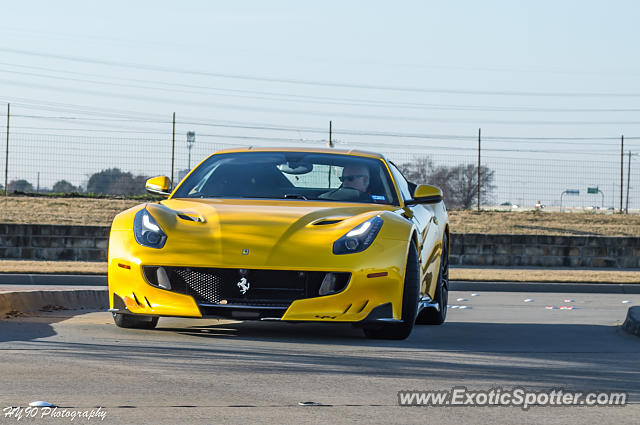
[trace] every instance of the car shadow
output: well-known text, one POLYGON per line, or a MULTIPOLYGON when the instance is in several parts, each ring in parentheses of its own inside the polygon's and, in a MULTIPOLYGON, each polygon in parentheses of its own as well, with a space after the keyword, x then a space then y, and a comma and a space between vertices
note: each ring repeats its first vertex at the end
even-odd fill
POLYGON ((408 339, 400 341, 366 339, 360 330, 347 325, 302 323, 294 325, 285 323, 242 322, 238 323, 190 327, 186 329, 160 328, 160 332, 172 332, 216 341, 229 339, 278 343, 277 347, 295 346, 298 354, 294 356, 263 353, 255 353, 256 358, 272 357, 269 372, 297 370, 301 372, 318 373, 333 373, 338 369, 343 373, 366 374, 381 376, 436 378, 449 378, 463 382, 469 379, 500 381, 512 379, 517 386, 519 375, 542 385, 558 385, 567 382, 577 383, 575 388, 622 389, 640 396, 640 381, 637 374, 640 369, 640 338, 627 334, 617 325, 565 324, 538 324, 453 322, 440 326, 416 326, 408 339), (313 345, 334 345, 335 351, 321 353, 313 345), (481 359, 492 359, 484 364, 481 360, 469 363, 468 356, 481 359), (367 356, 370 348, 374 348, 375 355, 367 356), (304 344, 311 345, 307 350, 299 348, 304 344))
MULTIPOLYGON (((330 376, 334 374, 386 378, 419 380, 427 385, 432 381, 462 383, 472 381, 515 386, 524 382, 539 388, 563 387, 578 390, 607 390, 628 391, 636 400, 640 395, 640 338, 626 333, 616 325, 459 322, 450 322, 440 326, 417 326, 407 340, 399 341, 365 339, 359 329, 339 324, 244 322, 210 322, 189 326, 193 322, 182 319, 162 319, 157 330, 117 329, 110 323, 92 326, 91 336, 71 340, 46 338, 37 342, 39 348, 48 350, 51 356, 64 357, 74 361, 108 362, 115 361, 135 367, 148 367, 150 358, 157 370, 193 370, 214 372, 221 368, 228 374, 264 373, 285 375, 295 373, 330 376)), ((63 318, 44 318, 40 321, 0 321, 1 341, 37 339, 54 334, 50 324, 63 318)))
POLYGON ((68 316, 41 314, 21 314, 14 317, 7 317, 0 319, 0 343, 12 341, 28 341, 52 336, 56 334, 52 326, 52 324, 68 319, 68 316))
POLYGON ((611 345, 605 344, 594 344, 595 340, 614 340, 620 342, 630 352, 640 352, 640 338, 629 338, 616 326, 577 324, 554 324, 450 322, 440 326, 416 325, 409 338, 401 341, 368 339, 363 334, 362 330, 349 324, 325 323, 290 323, 256 322, 252 321, 199 325, 184 327, 172 327, 170 323, 163 325, 162 318, 156 331, 173 333, 211 339, 230 338, 257 341, 304 344, 313 344, 324 343, 349 346, 373 346, 431 350, 489 352, 501 351, 510 352, 529 351, 538 352, 548 352, 550 347, 563 351, 610 352, 611 345))
POLYGON ((226 373, 311 374, 316 376, 338 374, 375 378, 416 379, 427 384, 433 380, 462 383, 471 381, 516 386, 524 382, 536 388, 569 387, 575 390, 626 391, 636 400, 640 395, 640 338, 627 334, 618 326, 574 324, 529 324, 454 322, 439 326, 419 326, 406 341, 373 340, 364 338, 357 329, 338 325, 288 324, 243 322, 187 327, 161 327, 156 330, 136 330, 118 329, 118 344, 42 341, 44 347, 54 348, 55 356, 71 356, 75 360, 108 361, 117 360, 131 364, 147 365, 151 357, 158 370, 182 369, 212 371, 222 368, 226 373), (62 347, 74 349, 57 350, 62 347))

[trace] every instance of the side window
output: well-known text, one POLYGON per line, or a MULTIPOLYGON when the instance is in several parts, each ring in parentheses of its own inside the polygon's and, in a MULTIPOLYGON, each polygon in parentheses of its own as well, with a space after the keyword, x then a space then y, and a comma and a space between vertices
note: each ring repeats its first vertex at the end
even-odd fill
POLYGON ((397 168, 391 163, 388 163, 394 179, 399 189, 404 200, 412 200, 412 193, 410 189, 407 181, 397 168))

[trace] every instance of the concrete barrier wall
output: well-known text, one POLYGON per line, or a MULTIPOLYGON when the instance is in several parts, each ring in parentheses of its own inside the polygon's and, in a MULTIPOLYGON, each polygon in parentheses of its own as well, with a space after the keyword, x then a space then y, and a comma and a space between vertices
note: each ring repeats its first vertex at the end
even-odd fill
MULTIPOLYGON (((472 234, 452 234, 450 260, 452 265, 475 266, 517 266, 636 268, 640 268, 640 238, 632 237, 562 236, 472 234)), ((62 261, 106 261, 108 244, 109 226, 85 226, 18 224, 6 224, 0 224, 0 259, 24 259, 62 261)))
POLYGON ((61 261, 107 261, 109 226, 83 226, 23 224, 0 223, 0 259, 23 259, 61 261))

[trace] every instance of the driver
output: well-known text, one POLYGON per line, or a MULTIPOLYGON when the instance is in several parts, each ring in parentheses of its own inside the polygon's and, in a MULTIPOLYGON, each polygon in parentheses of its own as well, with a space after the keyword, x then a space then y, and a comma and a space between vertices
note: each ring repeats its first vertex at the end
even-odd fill
POLYGON ((320 199, 328 199, 342 201, 357 201, 372 202, 372 198, 368 191, 370 180, 370 175, 368 167, 358 163, 346 165, 343 169, 340 179, 342 183, 340 187, 332 190, 319 196, 320 199))
POLYGON ((345 166, 342 172, 342 176, 340 178, 343 188, 350 188, 355 189, 361 192, 367 192, 369 184, 369 168, 363 165, 354 164, 345 166))

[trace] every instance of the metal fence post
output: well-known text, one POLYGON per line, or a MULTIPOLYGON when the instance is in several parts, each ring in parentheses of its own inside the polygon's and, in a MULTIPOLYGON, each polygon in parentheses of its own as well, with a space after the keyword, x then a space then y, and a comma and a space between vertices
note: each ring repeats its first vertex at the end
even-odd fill
POLYGON ((173 115, 173 119, 172 140, 172 146, 171 167, 171 188, 175 187, 174 186, 174 173, 175 151, 175 123, 176 123, 175 119, 176 115, 174 111, 173 115))
POLYGON ((8 103, 7 106, 7 122, 6 145, 5 168, 5 196, 8 196, 8 169, 9 141, 10 119, 10 103, 8 103))
POLYGON ((480 211, 481 193, 481 128, 479 128, 478 131, 478 158, 477 181, 477 210, 480 211))
POLYGON ((629 198, 630 175, 631 171, 631 155, 632 157, 631 151, 628 151, 628 165, 627 182, 626 201, 625 214, 628 214, 629 198))
POLYGON ((620 173, 620 213, 622 213, 623 209, 623 194, 624 182, 623 178, 624 162, 624 135, 622 135, 621 138, 621 152, 620 173))

